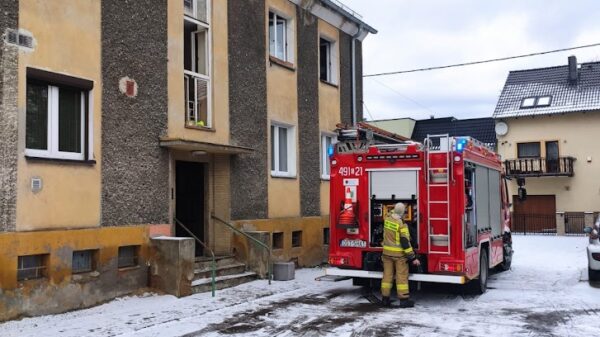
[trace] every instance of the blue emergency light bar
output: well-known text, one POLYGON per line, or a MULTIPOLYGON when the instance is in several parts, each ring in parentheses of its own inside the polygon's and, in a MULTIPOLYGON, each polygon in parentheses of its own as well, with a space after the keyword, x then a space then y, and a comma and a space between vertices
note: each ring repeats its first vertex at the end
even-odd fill
POLYGON ((455 147, 455 151, 461 153, 465 149, 467 142, 468 144, 468 139, 466 138, 457 138, 456 140, 455 147))

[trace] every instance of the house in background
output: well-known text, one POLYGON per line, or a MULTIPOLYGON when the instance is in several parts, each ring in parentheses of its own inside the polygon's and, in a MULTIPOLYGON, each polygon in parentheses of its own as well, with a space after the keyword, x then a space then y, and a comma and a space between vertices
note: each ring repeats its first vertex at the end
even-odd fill
MULTIPOLYGON (((338 1, 262 0, 227 0, 51 1, 3 1, 0 35, 0 228, 0 320, 21 316, 60 312, 90 306, 148 286, 162 272, 156 265, 156 236, 195 237, 199 240, 187 265, 200 288, 188 284, 183 294, 201 290, 206 271, 202 271, 203 256, 213 252, 221 258, 219 273, 233 273, 245 280, 243 270, 249 250, 245 237, 233 236, 229 226, 265 233, 276 259, 312 265, 321 263, 327 252, 329 220, 329 170, 327 152, 338 123, 354 124, 362 115, 362 67, 362 39, 376 31, 338 1)), ((180 240, 169 240, 176 249, 180 240)))
POLYGON ((493 115, 498 136, 498 150, 505 162, 505 168, 508 176, 514 178, 509 184, 513 202, 513 226, 516 231, 549 232, 580 234, 584 225, 593 223, 594 213, 600 209, 600 151, 596 140, 600 134, 600 62, 578 64, 575 56, 568 58, 568 65, 515 71, 510 71, 493 115), (524 202, 517 198, 518 181, 524 183, 528 196, 524 202))
POLYGON ((413 141, 423 142, 427 135, 434 135, 447 134, 452 137, 457 136, 469 136, 483 143, 492 149, 496 149, 496 136, 494 130, 494 120, 490 118, 457 119, 453 117, 445 118, 433 118, 416 121, 411 137, 413 141))
POLYGON ((397 118, 395 119, 387 119, 368 121, 366 122, 372 125, 379 128, 398 135, 402 137, 411 138, 413 130, 415 126, 416 120, 409 118, 397 118))

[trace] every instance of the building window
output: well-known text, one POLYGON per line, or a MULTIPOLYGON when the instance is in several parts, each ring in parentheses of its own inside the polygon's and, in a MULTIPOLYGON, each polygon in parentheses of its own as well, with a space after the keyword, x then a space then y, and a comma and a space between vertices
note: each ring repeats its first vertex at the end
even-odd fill
POLYGON ((540 143, 538 142, 529 142, 527 143, 519 143, 517 144, 518 148, 518 158, 537 158, 541 157, 540 143))
POLYGON ((277 233, 272 233, 272 249, 283 249, 284 243, 284 233, 280 232, 275 232, 277 233))
POLYGON ((271 125, 271 174, 274 176, 291 177, 295 176, 296 157, 295 148, 295 136, 293 127, 277 125, 271 125))
POLYGON ((552 97, 552 96, 547 95, 545 96, 539 96, 523 98, 521 102, 521 108, 547 107, 551 105, 552 97))
POLYGON ((209 0, 183 0, 184 8, 184 14, 190 17, 201 21, 206 23, 208 22, 209 0))
POLYGON ((289 19, 285 18, 280 15, 273 12, 269 12, 269 47, 270 55, 281 60, 288 62, 293 62, 293 53, 291 49, 292 43, 290 28, 292 26, 289 19))
POLYGON ((333 147, 337 140, 335 136, 329 135, 321 135, 321 175, 322 179, 326 179, 326 180, 330 179, 330 157, 333 153, 333 147))
POLYGON ((292 234, 292 247, 301 247, 302 245, 302 231, 293 231, 292 234))
POLYGON ((139 254, 140 246, 132 245, 134 246, 125 246, 119 247, 118 254, 118 268, 126 268, 138 266, 139 262, 139 254))
POLYGON ((84 160, 87 146, 86 135, 91 129, 87 122, 88 117, 89 91, 75 87, 39 80, 32 78, 28 78, 26 92, 26 146, 25 155, 32 157, 38 157, 73 160, 84 160))
POLYGON ((18 256, 17 279, 19 281, 23 281, 43 278, 47 277, 48 254, 42 254, 38 255, 18 256))
POLYGON ((83 250, 81 251, 73 251, 72 262, 72 274, 82 273, 92 272, 95 268, 95 257, 97 250, 83 250))
POLYGON ((212 128, 211 100, 211 73, 210 68, 212 56, 211 49, 211 35, 209 19, 209 0, 190 0, 184 2, 185 13, 184 22, 184 94, 186 114, 186 125, 193 127, 201 127, 212 128))
POLYGON ((319 40, 319 57, 320 79, 325 82, 333 84, 337 84, 337 66, 338 62, 337 49, 337 45, 334 41, 321 37, 319 40))
POLYGON ((323 245, 329 245, 330 243, 330 228, 323 228, 323 245))

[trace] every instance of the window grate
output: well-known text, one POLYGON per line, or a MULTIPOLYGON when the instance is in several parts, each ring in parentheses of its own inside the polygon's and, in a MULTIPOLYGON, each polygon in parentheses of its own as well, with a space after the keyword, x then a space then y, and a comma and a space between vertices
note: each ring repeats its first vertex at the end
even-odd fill
POLYGON ((139 250, 140 246, 123 246, 119 247, 118 256, 118 268, 126 268, 138 266, 139 262, 139 250))
POLYGON ((42 254, 38 255, 18 256, 17 281, 23 281, 35 279, 45 278, 47 273, 47 266, 48 254, 42 254))
POLYGON ((7 29, 5 37, 5 41, 10 44, 17 45, 21 47, 29 48, 33 48, 33 38, 32 36, 14 29, 7 29))
POLYGON ((82 251, 73 251, 72 264, 72 272, 73 274, 90 272, 94 270, 94 256, 95 250, 84 250, 82 251))

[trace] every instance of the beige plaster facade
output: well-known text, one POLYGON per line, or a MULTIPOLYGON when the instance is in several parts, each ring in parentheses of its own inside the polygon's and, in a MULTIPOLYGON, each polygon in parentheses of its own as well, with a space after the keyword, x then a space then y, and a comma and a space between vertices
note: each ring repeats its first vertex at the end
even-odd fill
MULTIPOLYGON (((559 156, 570 156, 576 158, 573 177, 550 177, 526 178, 526 187, 528 195, 556 195, 556 212, 591 212, 600 210, 600 149, 594 140, 600 133, 600 115, 598 111, 584 113, 578 112, 558 115, 526 117, 503 119, 508 125, 508 133, 504 136, 498 136, 498 150, 504 160, 517 158, 517 144, 528 142, 541 142, 541 156, 545 156, 545 141, 559 141, 559 156)), ((515 195, 517 187, 516 181, 512 179, 509 183, 510 195, 515 195)))
POLYGON ((99 226, 100 218, 101 172, 101 106, 102 90, 101 67, 101 22, 100 2, 92 0, 71 1, 67 0, 46 1, 40 0, 21 0, 19 4, 19 27, 33 34, 34 42, 33 50, 20 50, 18 73, 19 145, 17 207, 17 231, 24 231, 61 228, 82 228, 99 226), (30 160, 25 159, 25 124, 27 67, 37 68, 93 81, 94 87, 91 93, 91 105, 90 110, 93 122, 93 158, 96 162, 90 165, 70 164, 62 164, 30 160), (32 193, 30 180, 34 177, 42 179, 43 189, 36 193, 32 193))

